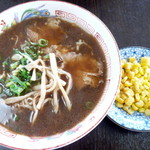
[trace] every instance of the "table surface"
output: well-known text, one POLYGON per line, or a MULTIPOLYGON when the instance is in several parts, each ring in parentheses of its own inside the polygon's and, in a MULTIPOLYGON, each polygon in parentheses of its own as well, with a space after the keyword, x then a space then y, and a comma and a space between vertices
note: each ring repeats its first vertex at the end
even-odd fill
MULTIPOLYGON (((119 48, 131 46, 139 46, 150 47, 150 0, 64 0, 78 5, 87 9, 93 13, 101 19, 108 27, 114 36, 118 44, 119 48)), ((62 150, 120 150, 150 150, 150 133, 142 133, 132 132, 124 129, 118 126, 112 122, 106 117, 94 130, 84 137, 78 141, 61 149, 62 150)), ((21 3, 31 1, 29 0, 0 0, 0 12, 10 7, 21 3)), ((0 146, 0 150, 8 150, 10 149, 0 146)))

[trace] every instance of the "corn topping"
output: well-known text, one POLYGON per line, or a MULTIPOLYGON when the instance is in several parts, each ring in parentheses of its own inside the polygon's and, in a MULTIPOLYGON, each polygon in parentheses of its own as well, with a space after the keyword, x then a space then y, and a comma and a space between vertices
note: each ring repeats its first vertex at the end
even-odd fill
POLYGON ((125 59, 122 59, 121 63, 122 69, 122 78, 120 86, 120 89, 116 98, 116 106, 126 111, 127 113, 132 114, 136 111, 138 111, 142 113, 145 113, 146 116, 150 116, 150 57, 142 57, 139 63, 136 59, 137 58, 131 57, 130 57, 127 62, 125 59))

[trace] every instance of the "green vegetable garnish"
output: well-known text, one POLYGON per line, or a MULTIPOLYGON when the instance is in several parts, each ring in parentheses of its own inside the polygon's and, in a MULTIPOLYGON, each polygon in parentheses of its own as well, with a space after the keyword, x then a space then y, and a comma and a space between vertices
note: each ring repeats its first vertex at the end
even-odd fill
MULTIPOLYGON (((24 67, 31 61, 28 58, 28 57, 32 59, 33 60, 35 60, 39 58, 39 56, 44 57, 40 54, 44 53, 42 51, 42 47, 44 47, 48 45, 48 41, 44 39, 39 39, 37 43, 30 42, 26 41, 23 45, 20 46, 20 48, 14 48, 13 51, 14 54, 19 54, 20 58, 21 59, 13 59, 16 57, 17 58, 17 55, 16 55, 11 56, 13 57, 9 57, 3 62, 2 63, 3 71, 4 69, 7 74, 7 75, 4 79, 0 79, 1 80, 0 83, 2 86, 1 88, 0 86, 0 94, 2 97, 5 96, 19 96, 28 93, 30 90, 31 92, 31 87, 35 85, 40 84, 41 80, 41 75, 42 73, 40 71, 36 70, 36 81, 31 81, 32 71, 33 70, 29 71, 24 67), (25 54, 27 57, 27 58, 24 56, 25 54)), ((48 56, 44 56, 47 58, 48 58, 48 56)))
POLYGON ((18 48, 14 48, 13 51, 14 54, 19 54, 19 49, 18 48))
POLYGON ((18 67, 19 63, 20 62, 14 62, 16 63, 11 63, 10 65, 10 69, 13 70, 18 67))
POLYGON ((40 47, 44 47, 48 45, 48 41, 44 39, 40 39, 38 40, 38 44, 40 47))
POLYGON ((13 94, 18 96, 22 95, 25 91, 28 91, 30 87, 30 83, 26 81, 21 81, 18 77, 14 76, 11 76, 13 77, 9 80, 14 83, 12 84, 11 84, 9 88, 10 88, 10 90, 13 94))
POLYGON ((23 57, 20 61, 21 65, 26 65, 27 63, 27 59, 23 57))
POLYGON ((10 89, 13 94, 13 95, 20 96, 24 89, 16 84, 17 83, 14 83, 10 85, 10 89))
POLYGON ((10 57, 9 57, 7 58, 6 58, 4 62, 3 61, 2 66, 4 70, 8 68, 10 63, 10 57))
POLYGON ((30 42, 31 45, 36 46, 38 45, 38 43, 30 42))
POLYGON ((31 73, 24 68, 20 70, 17 75, 19 78, 20 79, 23 81, 30 81, 31 77, 31 73))
POLYGON ((31 49, 27 49, 26 52, 27 55, 28 53, 28 56, 32 58, 34 60, 36 60, 38 58, 38 54, 34 52, 35 51, 31 49))
POLYGON ((1 78, 0 81, 0 83, 4 84, 5 82, 5 80, 1 78))
POLYGON ((49 59, 49 54, 46 55, 42 57, 45 59, 49 59))
POLYGON ((20 118, 19 117, 17 114, 13 114, 13 120, 15 121, 19 121, 20 118))
POLYGON ((85 103, 86 107, 86 108, 91 109, 92 109, 94 104, 93 103, 92 101, 88 101, 85 103))

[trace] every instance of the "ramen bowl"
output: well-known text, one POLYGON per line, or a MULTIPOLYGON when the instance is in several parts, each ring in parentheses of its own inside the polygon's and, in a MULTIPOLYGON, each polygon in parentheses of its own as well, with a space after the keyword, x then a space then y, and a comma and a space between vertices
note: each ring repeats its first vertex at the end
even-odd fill
POLYGON ((86 135, 96 127, 103 119, 106 115, 109 109, 113 103, 115 99, 116 94, 120 81, 120 60, 118 47, 115 40, 113 36, 109 30, 103 22, 97 17, 87 10, 76 5, 65 2, 57 1, 34 1, 15 6, 4 11, 0 15, 0 31, 1 33, 15 24, 20 22, 31 17, 39 16, 54 17, 58 17, 69 22, 77 24, 81 28, 90 34, 93 35, 101 47, 106 61, 106 65, 107 75, 104 90, 103 88, 103 93, 98 103, 90 114, 86 118, 70 129, 58 134, 50 136, 42 137, 31 137, 24 135, 18 134, 10 131, 4 127, 0 125, 0 144, 7 147, 15 149, 55 149, 63 147, 76 141, 80 139, 86 135))

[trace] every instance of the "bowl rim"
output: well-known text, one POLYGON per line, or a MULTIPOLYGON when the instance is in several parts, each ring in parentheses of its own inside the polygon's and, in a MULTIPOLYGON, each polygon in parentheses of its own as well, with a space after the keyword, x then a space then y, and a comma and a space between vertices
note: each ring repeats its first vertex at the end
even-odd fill
MULTIPOLYGON (((118 56, 119 60, 120 63, 120 60, 119 49, 116 41, 113 35, 106 25, 103 22, 103 21, 94 14, 88 10, 83 7, 80 6, 76 4, 64 1, 56 0, 40 0, 34 1, 32 0, 32 1, 21 3, 10 7, 1 12, 0 13, 0 14, 8 11, 15 8, 17 5, 17 7, 22 5, 27 4, 39 2, 49 2, 47 3, 52 2, 61 3, 74 6, 80 8, 78 9, 82 9, 82 10, 87 12, 88 13, 102 24, 105 28, 109 34, 109 35, 113 41, 114 44, 117 51, 118 56)), ((112 105, 114 103, 117 92, 117 91, 116 89, 116 93, 115 91, 114 96, 108 108, 103 115, 98 121, 85 132, 82 134, 79 135, 81 136, 76 137, 72 140, 62 144, 58 145, 54 147, 46 148, 42 148, 43 150, 46 149, 54 149, 61 148, 68 145, 73 143, 79 140, 83 137, 87 135, 89 133, 95 128, 99 125, 99 123, 103 120, 106 115, 107 115, 108 111, 112 105)), ((0 144, 1 145, 9 148, 18 149, 26 150, 26 149, 15 147, 1 143, 0 144)), ((117 88, 118 89, 120 84, 121 76, 121 66, 119 71, 120 71, 118 80, 117 84, 117 88)), ((35 148, 32 149, 35 150, 35 148)))

